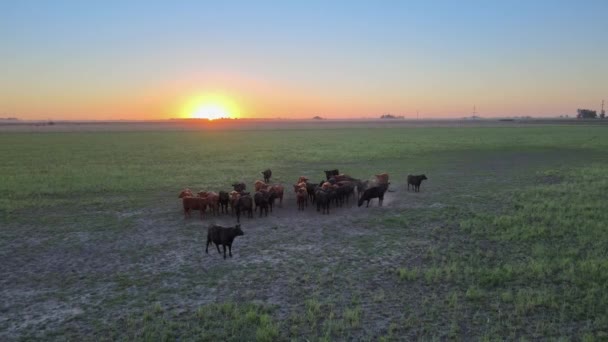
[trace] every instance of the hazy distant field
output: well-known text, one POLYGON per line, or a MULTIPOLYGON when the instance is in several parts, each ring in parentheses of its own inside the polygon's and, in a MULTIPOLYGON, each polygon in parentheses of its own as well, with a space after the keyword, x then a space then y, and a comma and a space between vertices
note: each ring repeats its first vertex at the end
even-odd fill
POLYGON ((3 299, 0 308, 0 335, 1 339, 144 340, 176 339, 229 340, 385 340, 431 338, 477 339, 562 337, 591 340, 608 338, 608 212, 605 208, 608 189, 608 126, 507 125, 496 127, 370 127, 310 129, 171 132, 173 131, 0 133, 0 287, 3 299), (223 190, 235 181, 244 180, 250 188, 265 167, 273 169, 273 181, 287 186, 287 202, 267 218, 243 219, 244 236, 236 239, 232 259, 224 260, 216 253, 203 254, 208 223, 235 224, 234 217, 184 220, 177 194, 181 188, 223 190), (333 208, 330 216, 322 216, 311 208, 298 213, 290 186, 301 174, 320 181, 331 167, 364 180, 381 171, 391 174, 391 189, 382 208, 333 208), (425 172, 429 179, 420 193, 406 192, 405 175, 425 172))

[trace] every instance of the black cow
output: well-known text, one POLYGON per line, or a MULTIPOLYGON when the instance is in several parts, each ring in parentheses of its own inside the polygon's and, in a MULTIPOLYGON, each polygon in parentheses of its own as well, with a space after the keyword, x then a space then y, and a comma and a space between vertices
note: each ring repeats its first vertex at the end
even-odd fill
POLYGON ((271 213, 273 210, 274 202, 278 197, 277 193, 276 193, 275 189, 271 188, 268 192, 268 203, 270 211, 271 213))
POLYGON ((312 183, 306 182, 308 197, 312 204, 316 203, 315 202, 315 193, 318 186, 316 184, 312 183))
POLYGON ((260 214, 260 218, 262 215, 264 210, 266 216, 268 216, 269 204, 269 199, 270 195, 269 192, 265 191, 259 191, 254 194, 254 201, 256 206, 256 210, 258 210, 259 208, 260 214))
POLYGON ((223 256, 226 260, 226 246, 228 246, 229 256, 232 257, 231 248, 232 244, 234 240, 237 236, 243 236, 244 234, 239 223, 234 227, 224 227, 217 225, 211 225, 208 229, 206 249, 206 253, 208 254, 208 248, 211 243, 215 244, 219 254, 221 254, 219 247, 220 243, 223 247, 223 256))
POLYGON ((333 169, 335 170, 328 170, 324 171, 326 175, 326 179, 329 180, 332 176, 336 176, 339 175, 339 170, 337 169, 333 169))
POLYGON ((236 208, 237 222, 241 223, 240 222, 240 218, 241 212, 247 212, 249 218, 253 218, 253 200, 249 194, 245 195, 242 195, 238 200, 236 204, 236 208))
POLYGON ((232 184, 233 189, 234 187, 234 191, 241 193, 245 190, 246 190, 246 184, 242 182, 239 182, 232 184))
POLYGON ((367 201, 367 203, 366 207, 369 207, 369 203, 371 199, 376 198, 380 199, 379 200, 379 206, 382 206, 384 195, 387 190, 390 183, 384 183, 386 184, 382 184, 372 187, 371 187, 366 190, 365 190, 363 194, 359 200, 358 205, 359 207, 362 206, 363 202, 367 201))
POLYGON ((415 192, 419 192, 420 186, 423 180, 427 180, 428 178, 423 174, 421 175, 409 175, 407 176, 408 190, 409 192, 410 184, 415 192))
POLYGON ((228 207, 230 200, 228 192, 224 191, 220 191, 219 194, 219 204, 221 212, 227 214, 228 212, 228 207))
POLYGON ((264 182, 268 184, 272 175, 272 171, 269 169, 267 169, 261 172, 261 173, 264 177, 264 182))
POLYGON ((358 180, 355 182, 356 184, 358 198, 360 198, 369 185, 369 180, 364 181, 358 180))
POLYGON ((349 181, 342 181, 337 183, 338 185, 338 189, 337 187, 336 192, 338 200, 340 206, 342 206, 345 201, 348 205, 348 203, 351 196, 354 196, 354 191, 355 187, 353 182, 349 181))
POLYGON ((322 214, 326 214, 325 213, 329 214, 330 198, 329 193, 320 188, 317 188, 315 194, 315 199, 317 207, 317 211, 321 211, 322 208, 322 214))

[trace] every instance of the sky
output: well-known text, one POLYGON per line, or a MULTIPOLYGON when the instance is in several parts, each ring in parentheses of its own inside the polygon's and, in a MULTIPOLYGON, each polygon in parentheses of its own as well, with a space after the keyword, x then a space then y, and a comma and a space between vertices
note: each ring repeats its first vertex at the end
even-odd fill
POLYGON ((602 99, 608 100, 608 1, 543 0, 467 1, 166 1, 88 1, 0 0, 0 118, 74 120, 161 119, 198 116, 204 117, 217 108, 222 114, 243 118, 310 118, 316 115, 328 118, 374 118, 387 113, 414 118, 456 118, 472 115, 473 106, 481 117, 575 115, 577 108, 600 109, 602 99))

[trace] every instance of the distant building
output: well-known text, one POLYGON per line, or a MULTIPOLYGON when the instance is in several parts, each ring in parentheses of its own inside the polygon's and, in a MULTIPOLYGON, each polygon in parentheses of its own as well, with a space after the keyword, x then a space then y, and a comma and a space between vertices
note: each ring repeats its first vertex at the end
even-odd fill
POLYGON ((323 118, 319 116, 315 116, 314 115, 313 120, 323 120, 323 118))
POLYGON ((593 119, 597 118, 597 112, 593 110, 585 109, 578 109, 577 112, 577 118, 582 119, 593 119))

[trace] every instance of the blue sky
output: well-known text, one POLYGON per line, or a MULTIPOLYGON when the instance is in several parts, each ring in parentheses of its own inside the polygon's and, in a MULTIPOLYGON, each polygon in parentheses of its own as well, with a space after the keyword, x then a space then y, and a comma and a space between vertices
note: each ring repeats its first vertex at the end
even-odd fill
POLYGON ((0 6, 0 71, 0 117, 7 113, 26 118, 151 118, 172 117, 181 103, 190 96, 205 93, 221 93, 237 102, 241 116, 286 117, 308 117, 319 112, 329 117, 364 117, 389 112, 408 116, 419 110, 428 117, 457 117, 468 115, 475 104, 485 116, 573 114, 578 107, 598 107, 603 97, 608 97, 608 38, 608 1, 309 1, 305 2, 253 1, 244 2, 164 1, 26 1, 3 2, 0 6))

